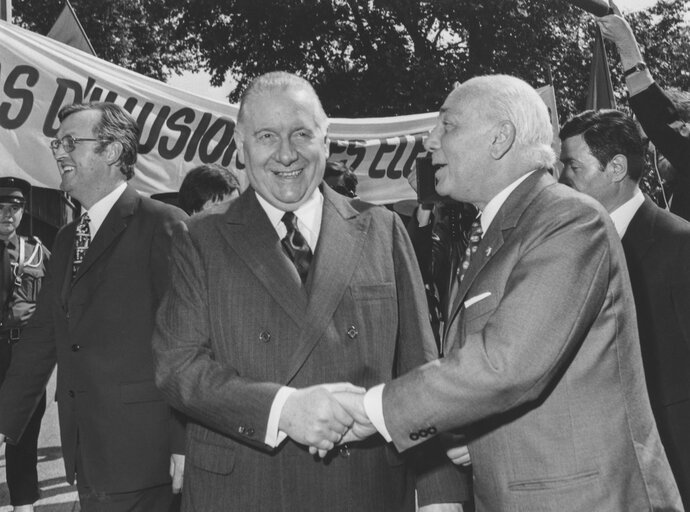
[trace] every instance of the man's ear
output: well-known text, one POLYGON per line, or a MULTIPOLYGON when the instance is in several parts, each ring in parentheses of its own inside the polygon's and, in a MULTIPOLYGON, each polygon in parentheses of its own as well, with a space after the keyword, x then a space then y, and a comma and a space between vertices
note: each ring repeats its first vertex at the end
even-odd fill
POLYGON ((628 165, 627 158, 622 154, 618 154, 613 157, 605 167, 605 172, 609 175, 612 182, 616 183, 620 182, 626 178, 628 171, 627 169, 628 165))
POLYGON ((512 122, 506 120, 501 122, 495 126, 493 133, 493 140, 490 147, 490 155, 496 160, 500 160, 511 148, 515 140, 516 132, 515 127, 512 122))
POLYGON ((123 151, 123 147, 122 143, 117 141, 113 141, 108 143, 105 153, 106 159, 109 165, 114 165, 120 162, 121 156, 123 151))
POLYGON ((244 158, 243 145, 244 143, 241 131, 235 128, 233 137, 235 142, 237 154, 237 160, 240 164, 245 165, 244 158))

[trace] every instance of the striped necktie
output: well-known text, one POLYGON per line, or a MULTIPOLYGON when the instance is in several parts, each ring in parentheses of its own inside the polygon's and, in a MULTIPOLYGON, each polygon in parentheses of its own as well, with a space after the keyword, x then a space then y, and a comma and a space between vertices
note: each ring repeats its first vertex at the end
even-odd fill
POLYGON ((81 217, 76 229, 76 230, 73 265, 72 266, 72 279, 74 279, 87 251, 91 241, 90 229, 89 224, 90 221, 88 213, 84 213, 81 217))
POLYGON ((297 228, 297 218, 293 212, 286 212, 282 218, 282 221, 285 225, 287 229, 287 234, 281 241, 283 248, 294 264, 300 276, 302 283, 306 282, 310 264, 312 259, 312 252, 306 240, 297 228))

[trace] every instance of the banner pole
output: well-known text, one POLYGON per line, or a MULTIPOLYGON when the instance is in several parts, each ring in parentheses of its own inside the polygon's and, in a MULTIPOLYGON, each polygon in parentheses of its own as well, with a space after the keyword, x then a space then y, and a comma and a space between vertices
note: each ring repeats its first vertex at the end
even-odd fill
POLYGON ((12 0, 0 0, 0 19, 12 23, 12 0))

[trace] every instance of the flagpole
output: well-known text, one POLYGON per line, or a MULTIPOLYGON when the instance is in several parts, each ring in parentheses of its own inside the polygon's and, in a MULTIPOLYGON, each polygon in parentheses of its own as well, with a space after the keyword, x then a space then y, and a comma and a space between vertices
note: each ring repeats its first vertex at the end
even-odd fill
POLYGON ((0 0, 0 19, 12 23, 12 0, 0 0))

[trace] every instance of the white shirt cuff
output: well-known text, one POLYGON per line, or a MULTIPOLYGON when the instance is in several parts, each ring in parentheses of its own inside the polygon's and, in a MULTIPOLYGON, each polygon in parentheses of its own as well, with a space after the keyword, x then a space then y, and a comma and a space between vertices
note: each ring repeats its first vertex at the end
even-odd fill
POLYGON ((642 92, 651 86, 654 82, 654 80, 648 69, 637 71, 626 77, 626 83, 630 96, 633 96, 642 92))
POLYGON ((278 446, 286 439, 287 435, 286 433, 279 430, 279 422, 283 407, 288 398, 296 389, 294 388, 283 386, 278 391, 273 401, 269 415, 266 433, 265 444, 274 448, 278 446))
POLYGON ((380 384, 366 391, 366 393, 363 400, 365 412, 374 426, 387 442, 391 442, 392 438, 389 433, 386 427, 383 414, 382 394, 385 384, 380 384))

